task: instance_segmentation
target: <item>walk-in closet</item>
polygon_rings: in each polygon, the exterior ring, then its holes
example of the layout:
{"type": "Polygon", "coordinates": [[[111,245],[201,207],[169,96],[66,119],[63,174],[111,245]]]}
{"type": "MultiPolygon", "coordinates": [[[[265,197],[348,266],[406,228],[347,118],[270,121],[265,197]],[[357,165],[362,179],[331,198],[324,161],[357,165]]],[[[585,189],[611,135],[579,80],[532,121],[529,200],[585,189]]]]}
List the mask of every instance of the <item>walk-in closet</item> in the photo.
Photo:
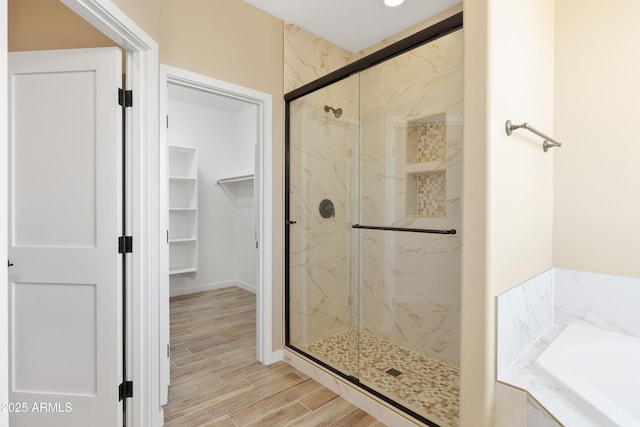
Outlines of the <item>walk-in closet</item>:
{"type": "Polygon", "coordinates": [[[257,108],[255,104],[175,84],[169,84],[167,109],[168,217],[170,295],[173,296],[233,286],[256,292],[258,254],[257,247],[254,187],[257,108]]]}

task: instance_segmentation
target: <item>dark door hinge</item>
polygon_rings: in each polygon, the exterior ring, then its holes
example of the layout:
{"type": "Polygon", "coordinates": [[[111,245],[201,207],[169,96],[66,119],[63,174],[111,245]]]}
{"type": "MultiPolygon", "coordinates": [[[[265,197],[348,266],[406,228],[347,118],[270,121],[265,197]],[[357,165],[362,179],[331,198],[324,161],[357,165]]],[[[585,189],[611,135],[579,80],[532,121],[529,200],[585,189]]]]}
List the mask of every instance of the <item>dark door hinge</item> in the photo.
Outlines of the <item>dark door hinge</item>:
{"type": "Polygon", "coordinates": [[[119,385],[119,401],[123,400],[125,398],[132,398],[133,396],[133,382],[131,381],[125,381],[119,385]]]}
{"type": "Polygon", "coordinates": [[[118,238],[118,253],[132,253],[133,251],[133,247],[132,236],[122,236],[118,238]]]}
{"type": "Polygon", "coordinates": [[[127,107],[132,107],[133,105],[132,99],[133,100],[132,90],[124,90],[120,88],[118,90],[118,104],[126,108],[127,107]]]}

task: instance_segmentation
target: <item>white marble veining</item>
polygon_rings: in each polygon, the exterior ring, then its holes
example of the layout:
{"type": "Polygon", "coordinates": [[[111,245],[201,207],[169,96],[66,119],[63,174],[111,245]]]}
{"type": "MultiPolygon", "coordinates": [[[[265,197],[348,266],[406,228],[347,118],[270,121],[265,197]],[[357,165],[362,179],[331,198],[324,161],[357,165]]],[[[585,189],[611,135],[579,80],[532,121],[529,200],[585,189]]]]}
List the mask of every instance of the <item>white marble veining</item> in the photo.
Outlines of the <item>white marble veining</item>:
{"type": "Polygon", "coordinates": [[[640,278],[633,278],[561,269],[554,269],[555,295],[554,322],[560,324],[576,323],[593,326],[614,332],[640,337],[640,312],[638,308],[640,300],[640,278]]]}
{"type": "Polygon", "coordinates": [[[495,427],[527,427],[525,422],[526,416],[526,393],[522,391],[499,382],[495,383],[495,402],[494,409],[495,427]]]}
{"type": "MultiPolygon", "coordinates": [[[[290,218],[298,222],[290,227],[290,337],[293,344],[301,346],[354,327],[455,367],[460,360],[460,285],[463,81],[462,30],[448,35],[359,75],[350,77],[290,103],[291,142],[290,153],[291,174],[290,218]],[[407,153],[408,149],[417,150],[418,142],[409,149],[410,127],[435,118],[442,121],[446,157],[419,162],[417,153],[407,153]],[[350,229],[355,223],[420,228],[457,229],[457,235],[419,235],[350,229]],[[418,201],[415,176],[432,172],[443,173],[445,182],[418,201]],[[318,215],[318,203],[325,198],[331,199],[336,207],[336,217],[324,219],[318,215]],[[443,200],[443,205],[435,212],[442,217],[431,218],[424,204],[429,200],[443,200]],[[324,112],[324,105],[343,109],[340,119],[324,112]]],[[[352,54],[292,24],[284,24],[284,89],[289,92],[362,57],[363,53],[352,54]]],[[[339,386],[340,392],[351,393],[349,386],[339,386]]],[[[392,425],[399,425],[400,419],[393,419],[392,425]]]]}
{"type": "Polygon", "coordinates": [[[560,423],[551,415],[536,401],[531,396],[527,396],[527,427],[562,427],[560,423]]]}
{"type": "Polygon", "coordinates": [[[365,331],[454,366],[459,365],[460,339],[460,235],[430,235],[362,230],[353,232],[350,224],[379,225],[460,230],[461,216],[460,208],[462,160],[461,144],[462,82],[461,32],[456,32],[394,59],[377,71],[371,68],[366,77],[353,76],[292,102],[290,106],[291,127],[290,164],[290,217],[297,222],[290,227],[290,311],[293,321],[290,328],[293,343],[304,345],[357,324],[365,331]],[[407,175],[435,171],[446,171],[446,216],[439,218],[421,217],[407,210],[407,175]],[[433,162],[407,161],[407,128],[430,116],[437,116],[446,128],[446,158],[433,162]],[[335,217],[325,219],[318,214],[318,203],[325,198],[332,199],[336,209],[335,217]],[[341,118],[325,112],[324,105],[342,109],[341,118]]]}
{"type": "Polygon", "coordinates": [[[553,270],[548,270],[517,286],[505,292],[497,297],[498,317],[498,341],[497,368],[498,376],[502,374],[519,356],[530,345],[553,323],[553,270]]]}
{"type": "Polygon", "coordinates": [[[353,84],[348,79],[337,83],[326,90],[293,102],[290,107],[291,118],[290,171],[290,218],[297,222],[290,226],[289,252],[290,272],[290,312],[292,320],[290,325],[291,341],[299,345],[304,345],[348,328],[352,318],[350,278],[351,266],[350,243],[347,238],[352,215],[353,169],[355,145],[357,141],[357,127],[352,126],[353,104],[353,84]],[[334,203],[335,215],[324,219],[319,212],[320,201],[328,199],[334,203]],[[324,111],[324,104],[344,109],[340,119],[324,111]]]}
{"type": "Polygon", "coordinates": [[[285,23],[284,30],[284,92],[286,93],[346,65],[353,60],[354,54],[310,32],[290,23],[285,23]]]}
{"type": "Polygon", "coordinates": [[[510,368],[499,377],[500,381],[527,391],[532,396],[563,425],[587,427],[603,427],[594,418],[577,405],[568,397],[559,391],[556,386],[534,368],[534,361],[546,347],[562,330],[562,326],[554,325],[547,329],[546,333],[522,354],[510,368]]]}
{"type": "Polygon", "coordinates": [[[360,324],[364,330],[400,345],[457,367],[460,355],[460,276],[458,265],[459,241],[449,236],[394,232],[373,230],[360,230],[361,247],[360,324]]]}
{"type": "MultiPolygon", "coordinates": [[[[360,224],[433,229],[460,229],[461,219],[460,205],[462,166],[461,138],[462,90],[462,32],[456,32],[363,72],[360,77],[361,121],[360,164],[360,224]],[[419,147],[411,140],[411,128],[418,122],[425,121],[432,117],[439,117],[446,129],[446,158],[438,161],[417,162],[417,153],[406,153],[419,147]],[[442,218],[417,215],[417,196],[416,175],[433,172],[446,174],[443,197],[446,206],[442,218]],[[409,185],[411,177],[414,185],[409,185]]],[[[460,235],[436,235],[392,232],[373,230],[360,230],[360,327],[385,339],[455,366],[460,363],[460,264],[461,242],[460,235]]]]}
{"type": "Polygon", "coordinates": [[[498,381],[527,391],[530,401],[542,405],[538,412],[534,405],[528,416],[528,426],[562,425],[591,427],[602,426],[594,418],[559,390],[557,386],[538,372],[534,365],[534,361],[568,324],[576,323],[637,337],[640,330],[640,312],[637,308],[637,303],[640,299],[640,279],[559,269],[552,269],[498,296],[498,381]],[[553,309],[550,326],[543,328],[549,319],[549,300],[553,309]],[[536,331],[543,333],[536,337],[536,331]]]}

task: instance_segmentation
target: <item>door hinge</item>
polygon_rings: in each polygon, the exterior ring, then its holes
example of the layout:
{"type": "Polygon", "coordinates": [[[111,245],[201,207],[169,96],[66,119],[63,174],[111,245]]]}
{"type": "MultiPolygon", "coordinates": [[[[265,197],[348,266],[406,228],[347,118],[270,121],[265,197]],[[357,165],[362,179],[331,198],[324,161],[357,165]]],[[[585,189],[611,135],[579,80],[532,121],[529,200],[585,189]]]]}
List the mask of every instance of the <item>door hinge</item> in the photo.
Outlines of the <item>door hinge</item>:
{"type": "Polygon", "coordinates": [[[118,238],[118,253],[132,253],[133,251],[133,247],[132,236],[122,236],[118,238]]]}
{"type": "Polygon", "coordinates": [[[119,385],[119,401],[123,400],[125,398],[132,398],[133,396],[133,382],[131,381],[125,381],[119,385]]]}
{"type": "Polygon", "coordinates": [[[126,108],[127,107],[132,107],[133,105],[132,99],[133,100],[132,90],[124,90],[120,88],[118,90],[118,104],[126,108]]]}

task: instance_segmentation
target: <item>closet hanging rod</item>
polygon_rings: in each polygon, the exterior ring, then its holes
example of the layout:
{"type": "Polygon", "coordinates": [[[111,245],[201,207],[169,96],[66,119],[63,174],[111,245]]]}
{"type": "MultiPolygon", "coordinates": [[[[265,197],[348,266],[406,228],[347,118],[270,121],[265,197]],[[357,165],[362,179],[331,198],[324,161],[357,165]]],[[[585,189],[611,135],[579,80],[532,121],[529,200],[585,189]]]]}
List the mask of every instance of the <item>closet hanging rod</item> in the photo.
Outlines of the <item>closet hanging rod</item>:
{"type": "Polygon", "coordinates": [[[521,128],[528,130],[531,132],[544,139],[543,144],[543,151],[547,152],[549,148],[554,147],[561,147],[562,145],[560,142],[548,136],[534,128],[527,123],[525,123],[518,125],[513,125],[511,120],[507,120],[505,124],[505,128],[507,135],[511,135],[513,130],[521,128]]]}
{"type": "Polygon", "coordinates": [[[216,183],[219,185],[226,183],[238,182],[243,181],[250,180],[254,178],[254,174],[247,174],[249,175],[245,175],[230,177],[226,178],[218,179],[216,183]]]}
{"type": "Polygon", "coordinates": [[[380,230],[387,231],[410,232],[422,233],[437,234],[447,234],[452,235],[457,233],[456,229],[442,230],[431,229],[411,228],[396,227],[380,226],[371,226],[355,224],[351,228],[358,229],[380,230]]]}

